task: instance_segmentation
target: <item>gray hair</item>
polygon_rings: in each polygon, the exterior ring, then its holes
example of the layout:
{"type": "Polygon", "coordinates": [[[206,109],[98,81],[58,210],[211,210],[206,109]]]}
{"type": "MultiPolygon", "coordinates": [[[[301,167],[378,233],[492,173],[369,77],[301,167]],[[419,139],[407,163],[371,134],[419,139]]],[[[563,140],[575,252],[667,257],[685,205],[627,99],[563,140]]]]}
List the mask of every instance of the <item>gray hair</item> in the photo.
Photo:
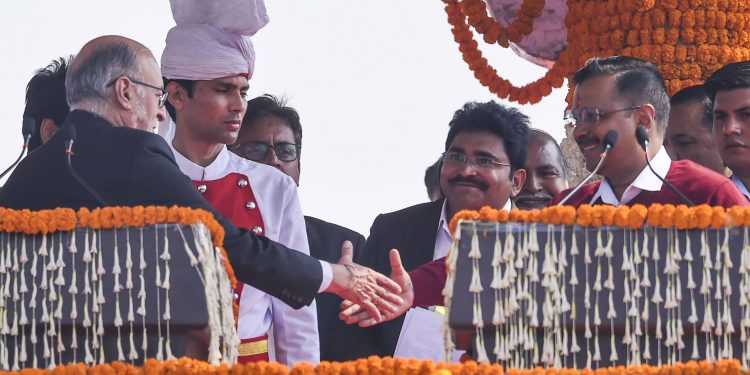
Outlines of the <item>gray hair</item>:
{"type": "Polygon", "coordinates": [[[73,63],[72,68],[67,71],[65,82],[67,103],[72,107],[85,101],[99,108],[88,108],[93,111],[101,114],[106,104],[106,86],[113,80],[122,76],[135,76],[141,71],[138,62],[138,52],[131,46],[124,42],[110,43],[94,48],[88,56],[80,56],[76,58],[85,59],[77,64],[73,63]]]}

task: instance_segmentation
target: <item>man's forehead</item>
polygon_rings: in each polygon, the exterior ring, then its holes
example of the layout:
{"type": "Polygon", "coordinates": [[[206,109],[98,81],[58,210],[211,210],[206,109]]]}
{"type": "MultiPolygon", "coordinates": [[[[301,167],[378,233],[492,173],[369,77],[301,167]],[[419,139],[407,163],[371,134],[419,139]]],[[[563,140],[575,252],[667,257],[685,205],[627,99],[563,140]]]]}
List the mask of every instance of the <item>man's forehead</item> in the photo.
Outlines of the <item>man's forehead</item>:
{"type": "Polygon", "coordinates": [[[613,100],[615,87],[615,75],[603,75],[590,78],[576,85],[574,96],[574,107],[597,107],[601,104],[613,100]]]}
{"type": "Polygon", "coordinates": [[[474,131],[464,131],[457,133],[449,148],[450,149],[459,149],[466,152],[471,152],[475,153],[480,152],[490,153],[497,156],[505,155],[504,140],[494,133],[484,130],[478,130],[474,131]]]}
{"type": "Polygon", "coordinates": [[[750,107],[750,87],[746,88],[739,88],[728,90],[717,91],[714,100],[714,110],[729,111],[744,110],[750,107]]]}
{"type": "Polygon", "coordinates": [[[666,129],[667,134],[672,135],[684,132],[689,128],[698,128],[702,127],[702,121],[704,121],[706,115],[703,112],[703,103],[696,101],[691,101],[673,105],[670,109],[670,114],[668,120],[668,125],[666,129]]]}
{"type": "Polygon", "coordinates": [[[530,168],[533,167],[539,167],[552,166],[558,168],[562,168],[561,161],[563,157],[558,147],[552,140],[545,139],[537,142],[530,142],[528,147],[527,162],[530,168]]]}

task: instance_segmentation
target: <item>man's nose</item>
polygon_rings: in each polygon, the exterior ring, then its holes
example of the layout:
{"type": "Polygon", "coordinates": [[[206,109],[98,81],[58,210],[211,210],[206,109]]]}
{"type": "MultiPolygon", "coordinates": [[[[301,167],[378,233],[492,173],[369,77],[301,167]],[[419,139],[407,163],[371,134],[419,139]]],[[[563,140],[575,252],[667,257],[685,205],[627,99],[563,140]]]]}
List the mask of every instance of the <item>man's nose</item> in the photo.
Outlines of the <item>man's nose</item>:
{"type": "Polygon", "coordinates": [[[739,121],[736,121],[733,117],[729,117],[726,121],[723,126],[723,133],[726,135],[742,134],[742,127],[739,121]]]}
{"type": "Polygon", "coordinates": [[[534,173],[529,173],[524,184],[523,189],[533,193],[538,192],[538,191],[542,190],[541,181],[534,173]]]}
{"type": "Polygon", "coordinates": [[[473,160],[467,159],[466,160],[458,169],[457,172],[464,176],[477,174],[478,168],[474,163],[473,160]]]}
{"type": "Polygon", "coordinates": [[[237,113],[242,113],[245,111],[247,103],[244,96],[238,91],[235,96],[233,94],[229,102],[230,107],[230,111],[237,113]]]}
{"type": "Polygon", "coordinates": [[[281,162],[277,157],[274,149],[270,147],[266,153],[263,163],[269,165],[274,166],[278,166],[282,163],[281,162]]]}

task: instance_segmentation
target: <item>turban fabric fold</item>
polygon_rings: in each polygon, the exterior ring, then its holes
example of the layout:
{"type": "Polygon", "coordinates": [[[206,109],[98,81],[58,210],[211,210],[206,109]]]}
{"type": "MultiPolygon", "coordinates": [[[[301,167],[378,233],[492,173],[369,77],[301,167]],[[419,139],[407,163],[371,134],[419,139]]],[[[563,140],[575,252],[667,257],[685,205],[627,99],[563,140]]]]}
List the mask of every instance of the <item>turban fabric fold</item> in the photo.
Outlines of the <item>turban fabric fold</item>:
{"type": "Polygon", "coordinates": [[[162,75],[169,79],[206,80],[239,75],[251,76],[254,70],[255,53],[250,37],[269,22],[263,0],[170,0],[173,16],[177,24],[167,34],[165,48],[161,59],[162,75]]]}

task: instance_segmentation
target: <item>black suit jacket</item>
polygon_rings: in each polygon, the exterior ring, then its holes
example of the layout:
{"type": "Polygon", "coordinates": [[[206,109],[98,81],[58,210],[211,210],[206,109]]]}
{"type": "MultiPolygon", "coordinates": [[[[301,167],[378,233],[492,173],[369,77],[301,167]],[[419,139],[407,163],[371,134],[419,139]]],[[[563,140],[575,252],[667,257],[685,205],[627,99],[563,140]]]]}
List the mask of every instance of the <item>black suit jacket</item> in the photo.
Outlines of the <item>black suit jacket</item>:
{"type": "Polygon", "coordinates": [[[76,209],[83,207],[94,208],[102,205],[67,170],[65,160],[65,134],[69,134],[66,127],[74,127],[78,135],[73,147],[72,164],[76,172],[111,205],[124,206],[150,205],[179,206],[199,208],[212,212],[225,229],[224,246],[238,279],[276,297],[295,308],[311,304],[321,284],[322,274],[320,263],[315,259],[242,229],[236,229],[229,220],[222,217],[201,197],[187,177],[180,171],[166,142],[156,134],[123,127],[114,127],[104,119],[85,111],[72,111],[61,129],[49,142],[28,155],[15,170],[0,193],[0,205],[8,208],[37,210],[64,207],[76,209]]]}
{"type": "MultiPolygon", "coordinates": [[[[386,275],[390,275],[390,268],[389,251],[394,248],[399,250],[405,270],[410,271],[433,260],[436,237],[444,198],[434,202],[425,203],[409,207],[395,212],[379,215],[373,223],[360,262],[386,275]]],[[[364,330],[366,337],[359,340],[357,350],[359,356],[375,355],[384,356],[393,356],[403,322],[404,316],[364,330]]]]}
{"type": "MultiPolygon", "coordinates": [[[[352,331],[359,328],[355,326],[348,326],[338,318],[342,299],[335,295],[326,293],[319,295],[316,299],[318,318],[318,328],[320,340],[320,360],[325,361],[341,361],[353,359],[350,354],[350,347],[352,339],[352,331]]],[[[361,234],[347,228],[312,217],[305,216],[306,229],[311,256],[321,260],[336,263],[340,257],[341,244],[346,240],[352,241],[355,259],[359,257],[364,249],[365,239],[361,234]]]]}

